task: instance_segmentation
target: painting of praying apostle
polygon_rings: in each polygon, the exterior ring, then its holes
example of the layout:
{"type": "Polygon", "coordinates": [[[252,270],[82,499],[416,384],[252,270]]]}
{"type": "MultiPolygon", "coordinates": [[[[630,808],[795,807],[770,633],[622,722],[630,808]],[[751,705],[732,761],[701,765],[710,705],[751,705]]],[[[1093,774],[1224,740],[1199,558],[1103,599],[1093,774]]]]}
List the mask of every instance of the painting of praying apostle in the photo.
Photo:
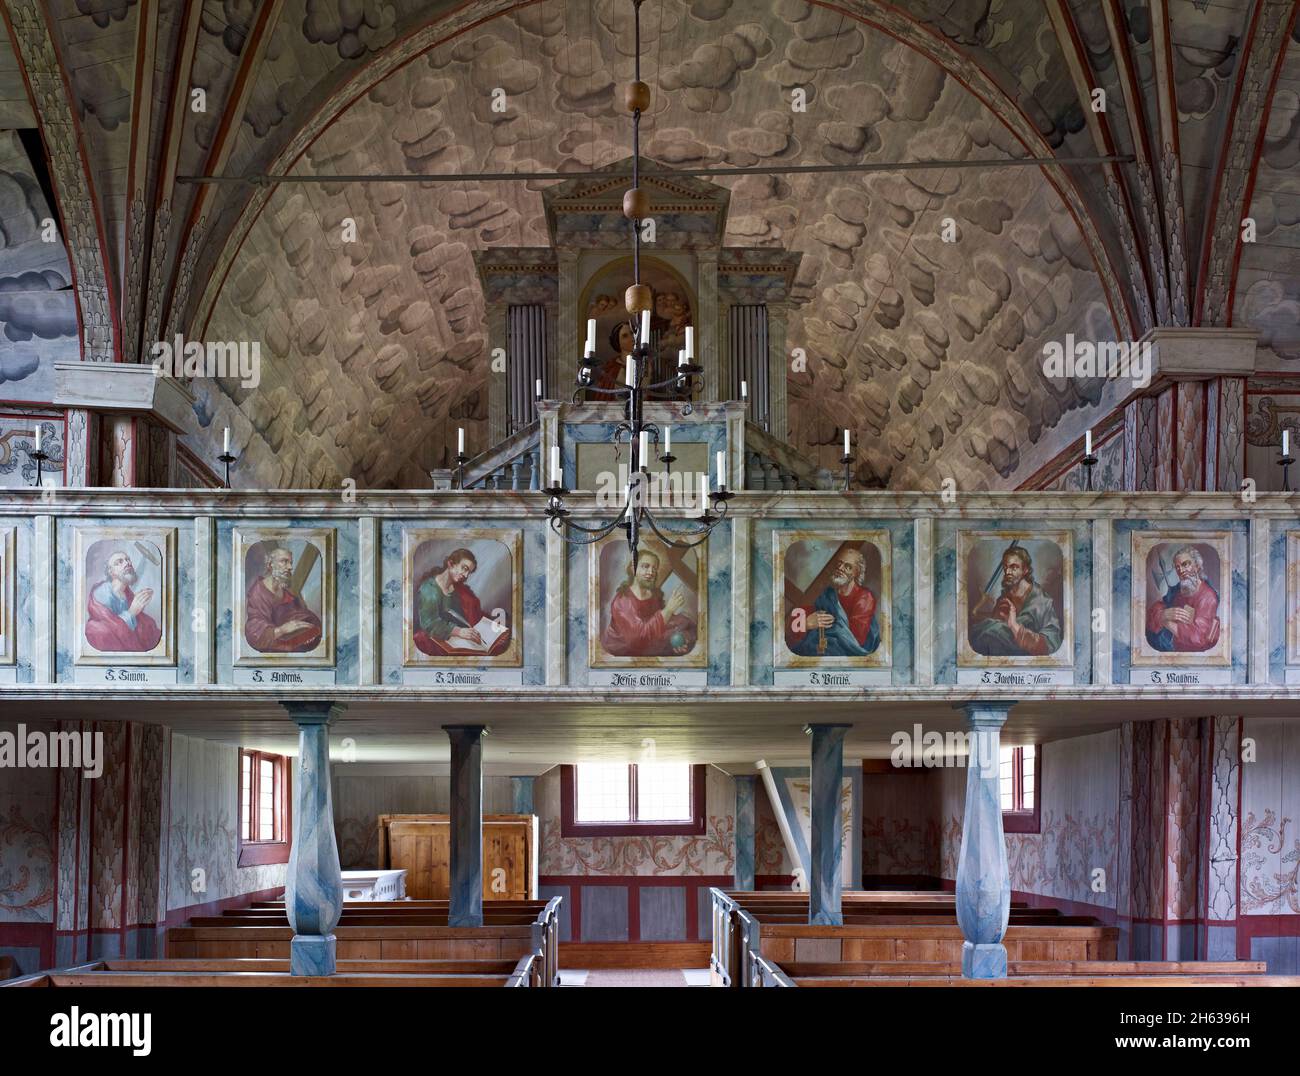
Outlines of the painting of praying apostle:
{"type": "Polygon", "coordinates": [[[1132,552],[1132,616],[1131,661],[1133,665],[1229,666],[1231,625],[1230,534],[1226,532],[1193,532],[1181,534],[1134,532],[1132,552]]]}
{"type": "Polygon", "coordinates": [[[1287,567],[1287,606],[1286,637],[1287,641],[1286,664],[1291,666],[1300,665],[1300,531],[1288,531],[1287,536],[1286,559],[1287,567]]]}
{"type": "Polygon", "coordinates": [[[957,584],[958,608],[957,630],[959,666],[975,667],[1066,666],[1073,665],[1072,600],[1073,585],[1072,536],[1068,531],[1035,532],[966,530],[958,533],[957,584]]]}
{"type": "Polygon", "coordinates": [[[690,549],[675,549],[652,536],[641,536],[636,563],[632,561],[625,535],[621,531],[590,546],[588,645],[591,668],[633,667],[646,668],[704,668],[707,663],[707,542],[690,549]]]}
{"type": "Polygon", "coordinates": [[[16,642],[15,635],[16,615],[16,570],[15,555],[16,527],[0,529],[0,665],[16,665],[16,642]]]}
{"type": "Polygon", "coordinates": [[[175,640],[175,529],[146,526],[134,527],[86,527],[75,530],[74,553],[74,585],[78,624],[75,661],[92,665],[173,665],[176,659],[175,640]]]}
{"type": "Polygon", "coordinates": [[[335,532],[333,528],[274,530],[236,529],[232,538],[233,631],[234,663],[240,666],[333,666],[335,662],[335,532]]]}
{"type": "Polygon", "coordinates": [[[785,625],[784,632],[774,633],[774,663],[779,667],[888,667],[891,663],[891,561],[889,533],[882,530],[830,535],[796,531],[774,531],[775,601],[774,618],[785,625]]]}
{"type": "Polygon", "coordinates": [[[409,529],[404,532],[404,663],[408,666],[520,666],[522,662],[522,532],[518,530],[474,529],[441,530],[409,529]]]}

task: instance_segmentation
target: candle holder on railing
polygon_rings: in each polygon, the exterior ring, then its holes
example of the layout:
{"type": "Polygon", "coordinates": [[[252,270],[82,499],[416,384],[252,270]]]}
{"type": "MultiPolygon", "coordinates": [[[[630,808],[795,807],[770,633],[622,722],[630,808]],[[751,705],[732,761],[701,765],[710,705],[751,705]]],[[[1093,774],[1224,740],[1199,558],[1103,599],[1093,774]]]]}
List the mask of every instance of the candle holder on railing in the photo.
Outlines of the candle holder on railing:
{"type": "Polygon", "coordinates": [[[844,492],[849,492],[851,487],[851,465],[853,461],[853,455],[846,453],[841,457],[840,462],[844,468],[844,492]]]}
{"type": "Polygon", "coordinates": [[[464,465],[472,458],[462,452],[457,454],[454,458],[457,465],[457,474],[456,483],[454,488],[458,490],[464,490],[464,465]]]}
{"type": "Polygon", "coordinates": [[[38,488],[42,487],[42,474],[43,464],[51,457],[39,445],[33,450],[28,450],[29,458],[36,463],[34,486],[38,488]]]}
{"type": "Polygon", "coordinates": [[[230,466],[237,458],[227,450],[222,453],[218,458],[224,465],[224,483],[223,488],[230,489],[230,466]]]}
{"type": "Polygon", "coordinates": [[[1289,467],[1295,462],[1295,458],[1288,454],[1282,454],[1277,461],[1282,469],[1282,490],[1285,492],[1291,492],[1289,484],[1289,467]]]}
{"type": "Polygon", "coordinates": [[[1089,453],[1080,460],[1081,464],[1084,468],[1085,474],[1085,491],[1092,492],[1093,490],[1092,470],[1100,460],[1097,455],[1089,453]]]}

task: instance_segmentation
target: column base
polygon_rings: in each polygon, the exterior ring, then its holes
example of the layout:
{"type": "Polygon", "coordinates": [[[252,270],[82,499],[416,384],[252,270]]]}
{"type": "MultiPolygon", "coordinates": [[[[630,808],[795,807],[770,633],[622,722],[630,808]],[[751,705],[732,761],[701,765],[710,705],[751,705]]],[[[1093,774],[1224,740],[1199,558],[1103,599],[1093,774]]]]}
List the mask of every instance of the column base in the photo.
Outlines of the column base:
{"type": "Polygon", "coordinates": [[[1007,978],[1007,956],[1005,946],[999,943],[989,944],[976,944],[968,941],[963,943],[962,956],[962,974],[964,978],[982,979],[1007,978]]]}
{"type": "Polygon", "coordinates": [[[296,935],[291,939],[291,974],[306,976],[333,975],[336,970],[336,940],[333,934],[326,936],[296,935]]]}

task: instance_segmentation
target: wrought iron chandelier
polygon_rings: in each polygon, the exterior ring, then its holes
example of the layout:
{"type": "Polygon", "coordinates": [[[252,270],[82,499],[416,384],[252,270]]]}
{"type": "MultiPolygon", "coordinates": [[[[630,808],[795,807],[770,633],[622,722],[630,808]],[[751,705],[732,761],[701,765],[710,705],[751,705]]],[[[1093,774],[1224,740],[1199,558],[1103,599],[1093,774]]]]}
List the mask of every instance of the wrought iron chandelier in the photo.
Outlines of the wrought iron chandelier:
{"type": "Polygon", "coordinates": [[[589,527],[573,520],[564,505],[565,490],[558,446],[552,447],[547,513],[552,529],[571,544],[588,545],[601,540],[620,526],[625,529],[632,560],[635,565],[642,528],[649,527],[665,545],[680,549],[697,547],[726,516],[728,502],[733,496],[726,484],[725,453],[719,453],[718,488],[710,491],[707,471],[700,475],[698,508],[701,513],[666,534],[656,520],[649,500],[651,445],[657,459],[670,470],[673,461],[668,430],[644,421],[644,406],[648,393],[671,391],[687,400],[683,413],[692,414],[691,395],[702,387],[703,367],[696,363],[694,328],[685,327],[685,348],[679,352],[675,373],[661,381],[653,382],[651,331],[652,289],[640,281],[641,222],[651,215],[648,195],[639,186],[639,129],[641,115],[650,105],[650,87],[641,80],[640,8],[643,0],[634,0],[635,79],[625,87],[624,104],[632,116],[632,184],[623,197],[623,213],[632,231],[633,284],[625,291],[625,306],[634,343],[626,360],[625,385],[608,388],[592,385],[595,356],[595,319],[588,319],[586,341],[573,400],[576,404],[584,393],[625,401],[625,418],[614,430],[615,459],[621,459],[620,445],[626,437],[630,467],[621,510],[613,519],[589,527]]]}

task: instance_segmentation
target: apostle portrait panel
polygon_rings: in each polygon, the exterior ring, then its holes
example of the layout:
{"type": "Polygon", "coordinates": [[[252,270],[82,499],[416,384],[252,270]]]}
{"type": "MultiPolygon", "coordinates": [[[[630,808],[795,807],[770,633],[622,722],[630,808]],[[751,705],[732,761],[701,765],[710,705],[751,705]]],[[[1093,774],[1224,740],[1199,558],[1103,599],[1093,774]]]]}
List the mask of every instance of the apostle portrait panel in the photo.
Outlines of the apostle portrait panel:
{"type": "Polygon", "coordinates": [[[635,562],[622,531],[590,546],[588,643],[590,667],[701,668],[707,666],[707,541],[688,549],[676,548],[642,533],[635,562]]]}
{"type": "Polygon", "coordinates": [[[335,531],[331,528],[272,530],[236,528],[232,538],[233,631],[235,665],[333,666],[335,662],[335,531]]]}
{"type": "Polygon", "coordinates": [[[970,667],[1069,666],[1073,664],[1072,601],[1073,587],[1072,534],[1067,531],[959,531],[956,569],[958,665],[970,667]]]}
{"type": "Polygon", "coordinates": [[[409,666],[520,666],[522,662],[522,534],[519,530],[463,529],[407,529],[404,533],[404,663],[409,666]]]}
{"type": "Polygon", "coordinates": [[[94,665],[170,665],[175,663],[176,585],[175,529],[144,525],[139,527],[86,527],[75,530],[74,559],[77,635],[76,662],[94,665]]]}
{"type": "Polygon", "coordinates": [[[1132,551],[1132,614],[1131,661],[1133,665],[1225,666],[1231,664],[1231,624],[1230,533],[1221,531],[1180,533],[1134,532],[1132,551]]]}
{"type": "Polygon", "coordinates": [[[888,667],[891,663],[891,549],[888,531],[872,531],[845,533],[774,531],[774,619],[785,628],[774,632],[774,660],[776,667],[888,667]]]}

